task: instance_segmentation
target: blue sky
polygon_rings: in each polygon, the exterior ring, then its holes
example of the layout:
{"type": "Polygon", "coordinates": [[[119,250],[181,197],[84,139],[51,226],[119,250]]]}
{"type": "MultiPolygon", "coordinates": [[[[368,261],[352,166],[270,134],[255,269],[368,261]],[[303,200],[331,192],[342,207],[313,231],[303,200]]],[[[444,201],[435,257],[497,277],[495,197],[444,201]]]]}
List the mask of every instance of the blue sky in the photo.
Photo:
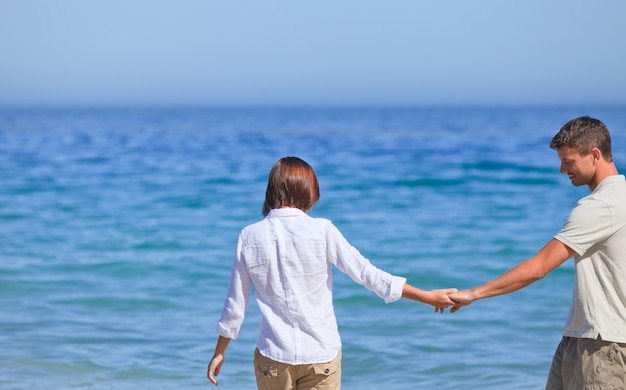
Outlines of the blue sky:
{"type": "Polygon", "coordinates": [[[50,104],[117,105],[308,105],[560,104],[626,104],[626,0],[425,1],[413,0],[370,1],[364,0],[273,1],[149,0],[0,0],[0,105],[50,104]]]}

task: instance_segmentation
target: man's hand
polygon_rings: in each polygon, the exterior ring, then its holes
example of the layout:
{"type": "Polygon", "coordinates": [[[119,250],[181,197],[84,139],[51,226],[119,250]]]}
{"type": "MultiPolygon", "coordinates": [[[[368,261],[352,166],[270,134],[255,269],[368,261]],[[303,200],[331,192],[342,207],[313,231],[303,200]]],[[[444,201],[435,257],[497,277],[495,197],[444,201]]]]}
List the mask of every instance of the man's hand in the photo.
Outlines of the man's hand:
{"type": "Polygon", "coordinates": [[[449,294],[456,292],[458,290],[455,288],[449,288],[445,289],[441,289],[433,290],[427,293],[429,297],[427,303],[435,306],[435,312],[439,312],[443,314],[446,308],[455,304],[455,302],[450,298],[449,294]]]}
{"type": "Polygon", "coordinates": [[[455,292],[449,294],[450,299],[454,302],[454,305],[449,312],[453,313],[459,310],[461,307],[469,305],[475,300],[475,297],[471,290],[464,290],[455,292]]]}

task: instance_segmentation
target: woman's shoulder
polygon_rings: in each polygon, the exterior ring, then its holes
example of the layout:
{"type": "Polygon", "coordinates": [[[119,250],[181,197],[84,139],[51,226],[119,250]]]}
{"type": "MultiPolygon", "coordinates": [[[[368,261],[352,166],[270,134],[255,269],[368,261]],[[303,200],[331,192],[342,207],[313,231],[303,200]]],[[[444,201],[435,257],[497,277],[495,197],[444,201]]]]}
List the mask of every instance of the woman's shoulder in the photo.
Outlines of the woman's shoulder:
{"type": "Polygon", "coordinates": [[[314,223],[324,226],[333,225],[333,223],[330,219],[323,217],[316,217],[309,215],[311,214],[306,214],[306,217],[310,219],[314,223]]]}
{"type": "Polygon", "coordinates": [[[263,229],[266,224],[267,226],[267,218],[266,218],[253,222],[247,225],[243,228],[241,229],[241,233],[249,232],[261,229],[263,229]]]}

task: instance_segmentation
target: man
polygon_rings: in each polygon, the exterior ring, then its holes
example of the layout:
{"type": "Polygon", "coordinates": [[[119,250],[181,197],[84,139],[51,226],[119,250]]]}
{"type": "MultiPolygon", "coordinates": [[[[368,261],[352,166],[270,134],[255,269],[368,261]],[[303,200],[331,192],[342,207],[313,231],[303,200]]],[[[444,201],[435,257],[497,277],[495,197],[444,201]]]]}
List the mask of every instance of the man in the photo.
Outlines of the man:
{"type": "Polygon", "coordinates": [[[454,312],[476,300],[514,292],[542,278],[574,255],[576,276],[573,299],[564,332],[564,336],[555,353],[546,386],[546,390],[561,389],[626,389],[626,181],[624,175],[619,175],[612,158],[610,137],[607,127],[600,121],[587,116],[574,119],[564,125],[551,141],[550,147],[556,150],[561,163],[560,172],[567,174],[574,186],[588,185],[591,194],[579,200],[567,219],[562,229],[534,256],[520,263],[502,275],[475,288],[450,294],[451,299],[457,303],[450,311],[454,312]]]}

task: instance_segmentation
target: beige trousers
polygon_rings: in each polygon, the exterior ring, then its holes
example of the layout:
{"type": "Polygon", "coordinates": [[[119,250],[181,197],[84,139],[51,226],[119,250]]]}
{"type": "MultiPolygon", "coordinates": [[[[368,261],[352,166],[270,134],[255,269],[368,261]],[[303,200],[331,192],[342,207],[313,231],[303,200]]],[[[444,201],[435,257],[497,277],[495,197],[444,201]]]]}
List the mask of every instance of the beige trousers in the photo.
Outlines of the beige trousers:
{"type": "Polygon", "coordinates": [[[254,362],[257,385],[259,390],[340,390],[341,384],[341,349],[333,360],[327,363],[294,365],[278,362],[264,356],[256,348],[254,356],[254,362]]]}
{"type": "Polygon", "coordinates": [[[594,340],[581,338],[563,337],[555,353],[546,386],[546,390],[626,390],[626,343],[618,343],[605,341],[600,338],[594,340]]]}

